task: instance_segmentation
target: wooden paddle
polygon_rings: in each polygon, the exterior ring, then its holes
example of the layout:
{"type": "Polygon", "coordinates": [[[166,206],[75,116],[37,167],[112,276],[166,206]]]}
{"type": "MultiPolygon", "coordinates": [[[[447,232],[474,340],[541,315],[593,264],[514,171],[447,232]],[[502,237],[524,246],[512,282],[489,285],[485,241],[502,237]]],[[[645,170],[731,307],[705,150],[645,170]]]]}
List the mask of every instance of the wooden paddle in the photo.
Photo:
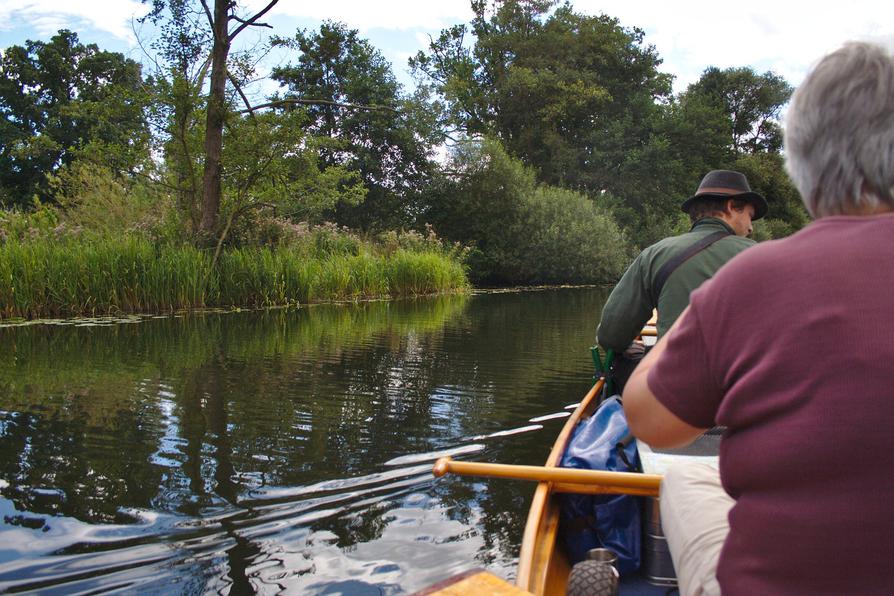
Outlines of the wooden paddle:
{"type": "Polygon", "coordinates": [[[524,480],[553,483],[552,490],[556,492],[583,494],[624,494],[642,496],[659,496],[660,475],[550,467],[496,464],[476,462],[455,461],[449,457],[444,457],[437,460],[432,471],[434,476],[441,477],[448,473],[463,475],[524,480]]]}

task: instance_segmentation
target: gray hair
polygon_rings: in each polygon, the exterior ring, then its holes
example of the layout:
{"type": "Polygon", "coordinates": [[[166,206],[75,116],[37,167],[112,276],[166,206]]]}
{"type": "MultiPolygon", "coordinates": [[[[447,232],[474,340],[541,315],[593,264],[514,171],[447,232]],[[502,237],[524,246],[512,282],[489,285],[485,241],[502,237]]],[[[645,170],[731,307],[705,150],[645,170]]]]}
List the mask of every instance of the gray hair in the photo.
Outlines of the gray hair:
{"type": "Polygon", "coordinates": [[[798,189],[808,211],[813,217],[873,211],[883,206],[894,208],[894,72],[894,57],[882,47],[874,44],[851,42],[821,60],[795,92],[785,118],[784,144],[787,170],[798,189]]]}

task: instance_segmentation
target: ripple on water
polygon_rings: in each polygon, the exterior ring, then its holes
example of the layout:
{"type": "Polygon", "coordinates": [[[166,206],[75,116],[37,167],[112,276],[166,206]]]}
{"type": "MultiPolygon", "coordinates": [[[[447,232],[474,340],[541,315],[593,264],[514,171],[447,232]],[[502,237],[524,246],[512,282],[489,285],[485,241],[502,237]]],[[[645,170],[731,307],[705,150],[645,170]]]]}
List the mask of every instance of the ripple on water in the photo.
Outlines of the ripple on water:
{"type": "Polygon", "coordinates": [[[532,487],[510,482],[431,476],[431,461],[445,455],[531,464],[541,464],[565,411],[562,405],[584,393],[592,332],[601,302],[595,293],[546,291],[304,309],[287,312],[191,315],[142,320],[86,319],[0,330],[0,410],[0,431],[10,472],[0,480],[0,509],[12,520],[0,526],[0,588],[63,592],[252,593],[412,592],[474,566],[508,577],[512,575],[532,487]]]}
{"type": "Polygon", "coordinates": [[[446,449],[416,454],[409,454],[393,458],[384,463],[385,466],[398,466],[436,460],[442,457],[463,455],[483,451],[486,447],[482,444],[470,444],[446,449]]]}
{"type": "Polygon", "coordinates": [[[529,419],[529,422],[542,422],[550,420],[563,418],[567,418],[571,416],[571,412],[560,412],[539,416],[529,419]]]}
{"type": "Polygon", "coordinates": [[[498,431],[489,434],[473,437],[472,440],[481,440],[485,439],[510,436],[540,430],[544,428],[543,425],[535,424],[516,428],[498,431]]]}

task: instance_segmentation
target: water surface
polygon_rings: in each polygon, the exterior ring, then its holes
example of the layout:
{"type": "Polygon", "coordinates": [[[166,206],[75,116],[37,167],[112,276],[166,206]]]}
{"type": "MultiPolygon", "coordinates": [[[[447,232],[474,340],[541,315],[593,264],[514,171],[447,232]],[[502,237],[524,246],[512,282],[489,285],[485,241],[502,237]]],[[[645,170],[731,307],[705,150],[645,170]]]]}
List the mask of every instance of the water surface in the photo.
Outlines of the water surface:
{"type": "Polygon", "coordinates": [[[0,590],[63,593],[115,590],[173,593],[223,593],[392,594],[412,592],[465,570],[482,567],[512,580],[533,485],[502,480],[431,478],[431,462],[443,453],[478,461],[540,465],[569,412],[591,383],[592,365],[587,352],[607,291],[593,288],[494,293],[259,312],[217,313],[50,322],[0,329],[0,590]]]}

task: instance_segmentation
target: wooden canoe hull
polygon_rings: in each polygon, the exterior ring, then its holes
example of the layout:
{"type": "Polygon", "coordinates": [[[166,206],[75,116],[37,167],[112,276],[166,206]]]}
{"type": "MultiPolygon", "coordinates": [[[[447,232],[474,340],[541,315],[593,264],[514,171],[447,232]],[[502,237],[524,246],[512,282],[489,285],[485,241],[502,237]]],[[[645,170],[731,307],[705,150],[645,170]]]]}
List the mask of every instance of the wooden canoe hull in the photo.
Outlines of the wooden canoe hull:
{"type": "MultiPolygon", "coordinates": [[[[571,564],[558,543],[560,503],[553,489],[553,483],[541,482],[536,487],[526,524],[520,553],[516,585],[522,589],[535,594],[565,594],[571,564]]],[[[546,462],[546,467],[558,467],[574,429],[580,421],[595,410],[605,380],[600,379],[589,391],[567,421],[554,444],[546,462]]]]}

